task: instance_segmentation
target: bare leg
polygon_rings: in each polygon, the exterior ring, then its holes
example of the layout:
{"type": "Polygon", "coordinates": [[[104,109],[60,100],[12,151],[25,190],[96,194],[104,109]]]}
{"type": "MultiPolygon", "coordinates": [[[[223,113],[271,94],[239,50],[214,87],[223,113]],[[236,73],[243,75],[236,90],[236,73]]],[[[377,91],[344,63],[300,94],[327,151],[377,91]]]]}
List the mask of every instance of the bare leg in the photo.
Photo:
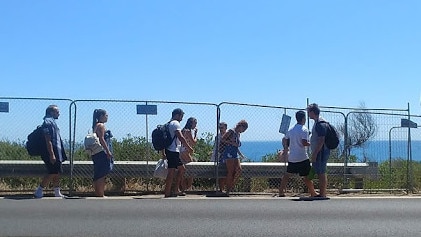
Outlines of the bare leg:
{"type": "Polygon", "coordinates": [[[304,177],[302,177],[304,182],[307,187],[310,194],[310,196],[315,197],[313,196],[317,196],[317,193],[315,191],[313,182],[306,176],[304,177]]]}
{"type": "MultiPolygon", "coordinates": [[[[234,188],[236,183],[238,182],[239,178],[241,175],[242,171],[241,164],[239,159],[235,159],[237,160],[234,160],[234,177],[233,182],[232,189],[234,188]]],[[[230,191],[232,191],[231,189],[230,191]]]]}
{"type": "Polygon", "coordinates": [[[289,173],[285,173],[282,178],[281,181],[279,188],[279,196],[282,197],[280,196],[285,196],[284,191],[285,193],[286,186],[289,180],[289,178],[291,174],[289,173]]]}
{"type": "Polygon", "coordinates": [[[171,194],[171,188],[173,180],[173,177],[176,169],[174,168],[168,168],[168,173],[166,178],[165,185],[164,195],[167,197],[169,197],[171,194]]]}
{"type": "Polygon", "coordinates": [[[327,177],[325,173],[321,174],[318,174],[319,182],[320,196],[325,197],[326,197],[327,187],[327,177]]]}
{"type": "Polygon", "coordinates": [[[219,191],[222,192],[223,192],[223,191],[225,188],[226,182],[226,178],[219,178],[218,183],[219,181],[219,191]]]}
{"type": "Polygon", "coordinates": [[[54,187],[60,187],[59,176],[59,174],[55,174],[53,175],[52,176],[52,180],[54,187]]]}
{"type": "Polygon", "coordinates": [[[186,185],[185,190],[190,190],[192,189],[193,177],[188,177],[185,179],[186,185]]]}
{"type": "Polygon", "coordinates": [[[48,174],[44,176],[40,184],[42,188],[43,186],[44,188],[48,186],[51,180],[56,174],[48,174]]]}
{"type": "Polygon", "coordinates": [[[94,182],[95,195],[98,197],[104,197],[105,183],[105,176],[100,178],[95,181],[94,182]]]}
{"type": "Polygon", "coordinates": [[[233,187],[234,177],[235,162],[234,164],[235,159],[227,159],[225,163],[226,163],[227,170],[226,181],[226,189],[227,193],[229,193],[233,187]]]}
{"type": "Polygon", "coordinates": [[[181,182],[180,189],[182,192],[186,190],[187,188],[188,183],[187,179],[189,178],[185,178],[183,177],[181,182]]]}
{"type": "Polygon", "coordinates": [[[184,165],[180,165],[182,166],[178,166],[177,169],[176,186],[175,185],[176,189],[175,192],[178,193],[180,192],[180,189],[181,183],[184,178],[185,169],[184,165]]]}

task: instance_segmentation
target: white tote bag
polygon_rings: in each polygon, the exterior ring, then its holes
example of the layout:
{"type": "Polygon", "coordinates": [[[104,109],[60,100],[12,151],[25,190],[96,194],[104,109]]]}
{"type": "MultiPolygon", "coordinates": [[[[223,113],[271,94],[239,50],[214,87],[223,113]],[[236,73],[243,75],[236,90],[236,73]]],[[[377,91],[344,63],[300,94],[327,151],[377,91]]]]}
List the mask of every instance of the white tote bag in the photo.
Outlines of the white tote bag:
{"type": "Polygon", "coordinates": [[[157,178],[166,179],[168,171],[168,167],[167,160],[160,159],[157,163],[155,168],[153,176],[157,178]]]}

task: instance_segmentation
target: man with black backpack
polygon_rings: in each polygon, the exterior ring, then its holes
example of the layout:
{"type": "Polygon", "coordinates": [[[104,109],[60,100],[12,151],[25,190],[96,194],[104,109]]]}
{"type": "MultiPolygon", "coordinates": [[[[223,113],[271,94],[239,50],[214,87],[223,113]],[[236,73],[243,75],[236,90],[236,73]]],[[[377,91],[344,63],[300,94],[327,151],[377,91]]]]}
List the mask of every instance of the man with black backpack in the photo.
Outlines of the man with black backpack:
{"type": "Polygon", "coordinates": [[[317,104],[315,103],[308,105],[307,111],[309,118],[314,120],[314,123],[312,129],[310,141],[311,153],[311,158],[312,166],[319,179],[319,196],[326,198],[327,184],[326,168],[328,159],[330,154],[330,150],[325,144],[325,138],[327,134],[328,130],[329,123],[320,116],[320,110],[317,104]]]}
{"type": "Polygon", "coordinates": [[[60,115],[58,105],[51,105],[47,107],[44,119],[42,126],[46,147],[47,148],[44,154],[41,154],[41,157],[45,164],[47,170],[47,174],[44,177],[39,186],[34,193],[35,198],[43,198],[43,189],[49,185],[50,181],[54,182],[53,183],[54,189],[54,193],[55,197],[64,197],[60,190],[59,175],[62,171],[62,162],[67,159],[64,149],[62,140],[60,135],[60,131],[55,121],[60,115]]]}
{"type": "Polygon", "coordinates": [[[164,194],[164,198],[165,197],[185,196],[185,193],[182,193],[179,188],[185,171],[185,168],[179,157],[180,152],[181,144],[189,151],[193,152],[193,148],[188,144],[181,131],[182,129],[180,123],[182,121],[184,114],[183,110],[179,108],[172,110],[172,117],[168,127],[169,132],[172,139],[172,143],[162,152],[163,156],[163,159],[167,159],[168,163],[168,172],[165,183],[166,183],[164,194]],[[171,188],[173,181],[174,173],[177,168],[177,172],[176,183],[174,192],[171,192],[171,188]]]}

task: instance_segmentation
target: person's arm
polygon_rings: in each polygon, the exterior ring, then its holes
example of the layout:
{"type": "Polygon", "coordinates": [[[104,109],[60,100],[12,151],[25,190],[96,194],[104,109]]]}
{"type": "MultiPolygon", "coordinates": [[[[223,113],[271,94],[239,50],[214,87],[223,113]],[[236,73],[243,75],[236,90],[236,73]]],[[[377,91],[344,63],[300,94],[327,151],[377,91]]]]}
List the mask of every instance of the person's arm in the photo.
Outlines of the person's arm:
{"type": "Polygon", "coordinates": [[[104,150],[107,155],[108,156],[106,157],[110,159],[112,156],[112,154],[108,147],[108,146],[104,138],[105,132],[105,126],[101,123],[97,124],[96,133],[99,139],[100,143],[102,146],[104,150]]]}
{"type": "Polygon", "coordinates": [[[241,158],[241,160],[246,159],[246,158],[240,150],[241,149],[238,149],[238,153],[241,158]]]}
{"type": "Polygon", "coordinates": [[[192,138],[193,144],[194,146],[197,142],[197,135],[198,129],[196,128],[194,128],[194,134],[192,138]]]}
{"type": "Polygon", "coordinates": [[[303,146],[310,146],[310,142],[306,139],[302,139],[302,141],[301,141],[303,146]]]}
{"type": "Polygon", "coordinates": [[[53,146],[51,140],[51,135],[49,134],[45,134],[44,136],[46,143],[48,153],[49,155],[50,161],[53,165],[56,161],[56,158],[53,150],[53,146]]]}
{"type": "Polygon", "coordinates": [[[286,137],[283,137],[282,142],[282,144],[284,151],[288,151],[289,149],[289,143],[290,139],[286,137]]]}
{"type": "Polygon", "coordinates": [[[317,134],[321,134],[323,136],[319,136],[317,139],[315,148],[312,152],[311,161],[314,162],[316,161],[317,155],[323,148],[324,144],[325,136],[324,136],[326,132],[322,129],[326,129],[325,128],[323,125],[319,124],[320,127],[316,127],[317,131],[317,134]]]}
{"type": "Polygon", "coordinates": [[[175,130],[175,134],[178,139],[179,139],[183,146],[187,148],[190,152],[193,152],[193,148],[190,146],[185,138],[182,133],[181,130],[175,130]]]}
{"type": "Polygon", "coordinates": [[[193,137],[191,130],[186,130],[188,131],[183,133],[183,134],[187,140],[190,140],[192,144],[189,145],[193,146],[197,143],[196,134],[197,133],[196,131],[194,136],[193,137]]]}

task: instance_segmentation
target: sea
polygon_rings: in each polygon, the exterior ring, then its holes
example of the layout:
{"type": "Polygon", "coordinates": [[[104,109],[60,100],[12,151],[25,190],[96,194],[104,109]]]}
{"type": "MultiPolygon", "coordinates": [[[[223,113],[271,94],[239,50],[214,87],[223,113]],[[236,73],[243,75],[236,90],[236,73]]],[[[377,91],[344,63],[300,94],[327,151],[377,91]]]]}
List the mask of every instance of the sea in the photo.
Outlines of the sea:
{"type": "MultiPolygon", "coordinates": [[[[391,141],[377,140],[375,141],[368,141],[361,147],[356,147],[351,149],[351,155],[356,156],[358,162],[363,162],[369,161],[378,162],[386,161],[390,159],[408,159],[408,141],[391,141]]],[[[242,141],[241,144],[240,151],[245,155],[247,159],[253,162],[261,162],[264,155],[276,154],[278,150],[282,149],[281,141],[242,141]]],[[[410,145],[412,154],[412,161],[421,161],[421,141],[411,141],[410,145]]],[[[340,144],[340,148],[343,149],[343,144],[340,144]]]]}

